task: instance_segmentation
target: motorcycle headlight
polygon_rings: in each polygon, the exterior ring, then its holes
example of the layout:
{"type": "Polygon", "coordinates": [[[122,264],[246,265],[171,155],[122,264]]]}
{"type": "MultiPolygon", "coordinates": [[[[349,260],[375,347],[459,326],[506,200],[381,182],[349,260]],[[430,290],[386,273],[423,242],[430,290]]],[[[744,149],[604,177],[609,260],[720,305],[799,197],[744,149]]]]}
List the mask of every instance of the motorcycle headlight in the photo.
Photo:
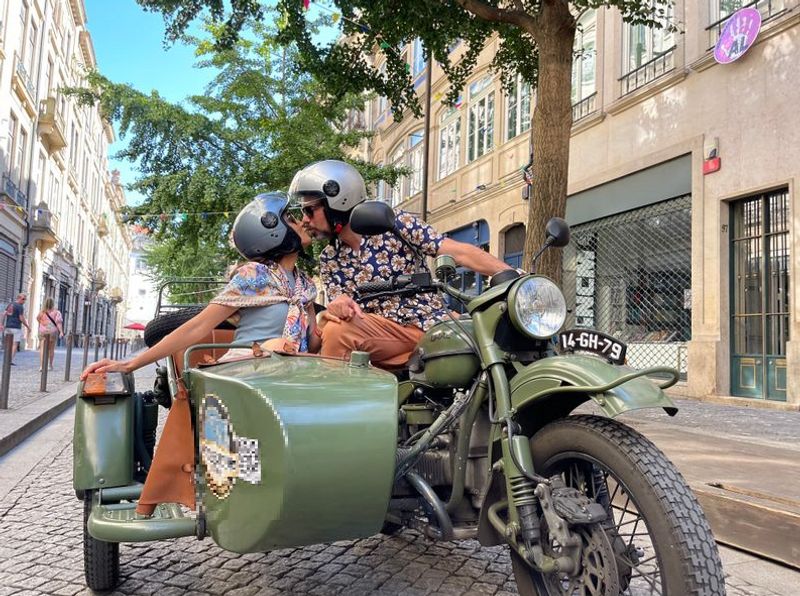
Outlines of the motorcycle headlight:
{"type": "Polygon", "coordinates": [[[537,339],[546,339],[556,334],[561,328],[566,318],[566,304],[563,294],[556,284],[548,278],[539,276],[530,276],[518,283],[511,289],[508,300],[509,311],[513,324],[521,331],[537,339]]]}

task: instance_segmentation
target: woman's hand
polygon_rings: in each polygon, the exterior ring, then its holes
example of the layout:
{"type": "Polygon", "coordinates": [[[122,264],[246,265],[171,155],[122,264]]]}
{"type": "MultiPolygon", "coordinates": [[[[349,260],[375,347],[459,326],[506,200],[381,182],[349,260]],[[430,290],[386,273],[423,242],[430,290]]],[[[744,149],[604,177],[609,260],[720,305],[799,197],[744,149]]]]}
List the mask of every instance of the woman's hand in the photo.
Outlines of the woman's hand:
{"type": "Polygon", "coordinates": [[[89,374],[94,373],[121,372],[128,373],[134,370],[129,361],[117,361],[105,358],[87,366],[87,368],[80,374],[80,380],[85,380],[89,374]]]}
{"type": "Polygon", "coordinates": [[[263,342],[259,345],[263,350],[270,351],[278,351],[292,353],[296,353],[298,349],[298,344],[288,339],[280,337],[282,338],[274,338],[263,342]]]}

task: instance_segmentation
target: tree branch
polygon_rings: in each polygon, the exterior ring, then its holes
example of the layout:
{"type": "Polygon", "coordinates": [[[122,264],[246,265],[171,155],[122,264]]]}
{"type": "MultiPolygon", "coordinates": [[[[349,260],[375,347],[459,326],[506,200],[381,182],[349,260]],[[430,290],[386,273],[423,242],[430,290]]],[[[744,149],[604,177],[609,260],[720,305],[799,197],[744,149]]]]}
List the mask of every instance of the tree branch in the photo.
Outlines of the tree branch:
{"type": "MultiPolygon", "coordinates": [[[[456,0],[457,4],[467,11],[489,22],[494,22],[505,23],[515,25],[533,35],[537,27],[537,20],[524,10],[512,10],[496,8],[486,3],[482,0],[456,0]]],[[[515,6],[520,7],[521,2],[514,2],[515,6]]]]}

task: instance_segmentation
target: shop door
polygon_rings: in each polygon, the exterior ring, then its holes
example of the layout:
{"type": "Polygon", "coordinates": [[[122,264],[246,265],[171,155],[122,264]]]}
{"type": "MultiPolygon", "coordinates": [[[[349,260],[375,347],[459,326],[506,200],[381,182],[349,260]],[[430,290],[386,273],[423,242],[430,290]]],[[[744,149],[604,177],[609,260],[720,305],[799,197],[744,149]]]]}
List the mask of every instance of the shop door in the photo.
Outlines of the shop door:
{"type": "Polygon", "coordinates": [[[732,275],[731,384],[733,395],[782,401],[786,401],[786,347],[789,331],[789,267],[790,261],[789,238],[789,193],[785,189],[756,196],[734,203],[732,211],[731,258],[732,275]]]}

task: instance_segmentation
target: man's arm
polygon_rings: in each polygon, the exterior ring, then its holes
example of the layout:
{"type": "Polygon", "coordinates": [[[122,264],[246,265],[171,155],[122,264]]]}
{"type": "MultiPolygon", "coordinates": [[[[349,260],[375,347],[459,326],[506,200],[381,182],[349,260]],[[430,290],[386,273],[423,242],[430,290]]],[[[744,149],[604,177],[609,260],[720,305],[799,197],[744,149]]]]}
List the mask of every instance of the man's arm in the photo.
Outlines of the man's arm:
{"type": "Polygon", "coordinates": [[[489,276],[493,275],[499,271],[512,268],[511,266],[493,256],[489,253],[473,245],[453,240],[454,239],[446,238],[441,243],[437,255],[447,254],[452,256],[458,265],[471,269],[481,274],[489,276]]]}

